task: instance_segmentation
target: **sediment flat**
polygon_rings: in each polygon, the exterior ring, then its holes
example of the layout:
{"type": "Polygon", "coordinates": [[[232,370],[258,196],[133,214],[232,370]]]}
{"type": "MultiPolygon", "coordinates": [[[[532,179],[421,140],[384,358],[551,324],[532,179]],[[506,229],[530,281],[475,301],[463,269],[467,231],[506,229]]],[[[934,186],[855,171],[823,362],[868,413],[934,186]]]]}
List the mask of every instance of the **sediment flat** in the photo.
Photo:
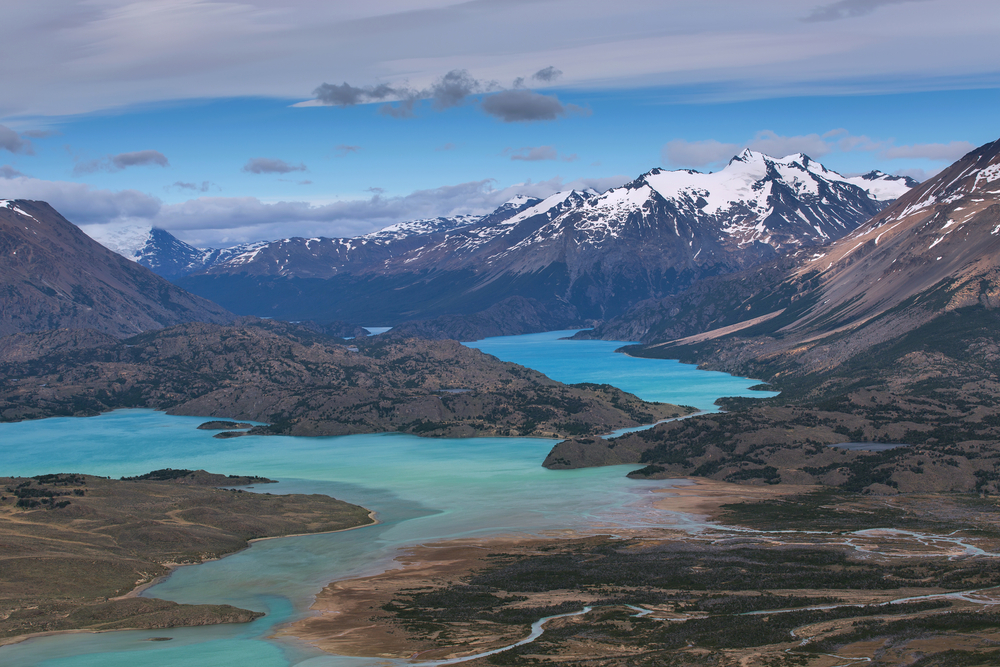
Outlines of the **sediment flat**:
{"type": "Polygon", "coordinates": [[[323,495],[274,495],[213,488],[196,482],[206,479],[228,483],[258,477],[232,477],[200,472],[164,480],[114,480],[81,474],[55,474],[24,478],[0,478],[0,645],[52,631],[162,628],[250,621],[262,614],[226,605],[187,605],[137,596],[138,592],[181,565],[200,563],[242,550],[254,539],[338,531],[375,522],[369,510],[323,495]]]}

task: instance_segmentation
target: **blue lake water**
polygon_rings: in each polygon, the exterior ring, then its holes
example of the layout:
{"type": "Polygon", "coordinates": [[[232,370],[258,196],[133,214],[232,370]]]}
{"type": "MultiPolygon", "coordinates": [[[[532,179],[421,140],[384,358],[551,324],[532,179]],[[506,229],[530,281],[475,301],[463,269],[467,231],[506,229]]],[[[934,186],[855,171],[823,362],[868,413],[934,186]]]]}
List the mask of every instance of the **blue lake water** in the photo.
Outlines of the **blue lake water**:
{"type": "MultiPolygon", "coordinates": [[[[91,418],[59,418],[0,425],[0,457],[5,475],[32,475],[53,472],[78,472],[116,477],[162,468],[200,468],[228,474],[254,474],[279,479],[280,483],[257,488],[273,493],[324,493],[376,510],[380,524],[340,533],[259,541],[246,550],[215,562],[180,569],[145,595],[189,603],[225,603],[267,612],[267,616],[251,624],[179,629],[51,636],[0,648],[0,665],[169,666],[354,667],[389,664],[393,661],[328,656],[292,640],[267,639],[276,626],[307,614],[314,594],[331,580],[376,573],[391,565],[400,548],[433,540],[499,534],[537,535],[566,530],[584,530],[614,534],[618,529],[661,525],[665,514],[651,507],[650,492],[671,485],[670,481],[635,481],[624,476],[634,465],[570,471],[548,471],[539,465],[555,440],[526,438],[426,439],[397,433],[319,438],[253,437],[219,440],[195,428],[203,418],[175,417],[147,410],[122,410],[91,418]],[[155,636],[172,636],[171,642],[148,642],[155,636]]],[[[746,390],[757,381],[704,372],[672,361],[632,359],[613,352],[621,343],[557,340],[571,332],[489,339],[472,344],[497,357],[530,366],[566,382],[608,382],[646,398],[712,409],[712,401],[722,395],[769,395],[746,390]]]]}
{"type": "Polygon", "coordinates": [[[614,351],[629,343],[617,341],[582,340],[578,341],[561,340],[579,331],[568,330],[525,335],[490,338],[467,344],[506,361],[511,361],[537,370],[560,382],[569,383],[589,382],[610,384],[647,400],[693,406],[704,411],[716,411],[715,400],[722,396],[764,397],[775,396],[776,392],[752,391],[748,388],[760,382],[719,372],[699,370],[693,365],[670,360],[635,358],[614,351]]]}

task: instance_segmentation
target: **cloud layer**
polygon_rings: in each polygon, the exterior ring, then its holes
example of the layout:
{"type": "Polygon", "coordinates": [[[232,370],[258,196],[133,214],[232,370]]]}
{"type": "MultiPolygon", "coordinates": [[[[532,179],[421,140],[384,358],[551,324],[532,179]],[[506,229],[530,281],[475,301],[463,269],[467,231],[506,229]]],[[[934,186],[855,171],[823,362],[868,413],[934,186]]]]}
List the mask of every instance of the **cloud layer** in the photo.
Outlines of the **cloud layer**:
{"type": "Polygon", "coordinates": [[[0,101],[0,118],[67,115],[164,100],[259,96],[305,100],[321,81],[335,82],[319,91],[325,102],[341,104],[406,99],[384,89],[379,82],[408,81],[407,89],[430,90],[443,73],[468,69],[483,81],[510,82],[525,75],[534,84],[596,89],[674,86],[682,96],[714,95],[742,99],[815,93],[887,92],[996,85],[999,68],[995,44],[1000,25],[995,0],[963,0],[960,10],[946,0],[813,0],[775,0],[764,3],[724,0],[707,3],[664,3],[660,0],[623,0],[610,12],[601,0],[546,0],[542,2],[458,2],[438,0],[362,4],[291,0],[148,2],[129,0],[34,0],[5,13],[0,68],[5,94],[0,101]]]}
{"type": "MultiPolygon", "coordinates": [[[[543,197],[567,189],[603,191],[630,180],[624,176],[566,181],[558,177],[538,182],[529,182],[498,188],[492,178],[415,191],[407,195],[387,196],[378,188],[372,188],[372,197],[317,204],[301,201],[264,202],[254,197],[200,197],[176,204],[166,204],[160,199],[135,190],[95,189],[79,183],[33,179],[13,170],[0,169],[5,197],[46,200],[69,220],[80,225],[93,225],[130,223],[155,225],[201,247],[233,245],[237,243],[294,236],[318,236],[340,237],[360,235],[400,221],[451,215],[488,213],[516,194],[543,197]]],[[[178,183],[174,186],[198,190],[211,184],[178,183]]]]}

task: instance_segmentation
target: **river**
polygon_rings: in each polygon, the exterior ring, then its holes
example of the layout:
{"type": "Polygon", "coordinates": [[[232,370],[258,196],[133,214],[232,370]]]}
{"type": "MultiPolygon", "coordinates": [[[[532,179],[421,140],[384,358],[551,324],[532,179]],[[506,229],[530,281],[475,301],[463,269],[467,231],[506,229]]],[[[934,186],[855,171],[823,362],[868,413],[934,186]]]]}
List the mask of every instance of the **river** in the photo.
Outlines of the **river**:
{"type": "MultiPolygon", "coordinates": [[[[375,510],[380,524],[340,533],[259,541],[246,550],[220,560],[180,569],[143,595],[190,603],[226,603],[268,613],[254,623],[165,630],[55,635],[0,648],[0,665],[247,667],[348,667],[389,664],[393,661],[328,656],[298,642],[267,640],[272,628],[306,614],[316,592],[332,580],[377,573],[390,566],[401,548],[434,540],[485,535],[539,535],[567,529],[613,532],[617,529],[660,525],[664,514],[650,506],[650,491],[670,486],[670,481],[635,481],[624,476],[635,465],[565,471],[548,471],[539,465],[555,441],[535,438],[427,439],[398,433],[315,438],[249,437],[221,440],[195,428],[204,418],[170,416],[150,410],[123,410],[89,418],[57,418],[0,425],[0,454],[6,475],[76,472],[117,477],[162,468],[203,468],[218,473],[263,475],[280,481],[265,488],[270,493],[325,493],[375,510]],[[159,635],[173,637],[169,642],[148,642],[159,635]]],[[[623,342],[560,340],[574,332],[550,333],[488,339],[470,345],[501,358],[532,367],[564,382],[608,382],[648,400],[675,402],[710,411],[719,396],[766,396],[770,393],[748,391],[757,381],[704,371],[673,361],[630,358],[614,352],[623,342]]]]}

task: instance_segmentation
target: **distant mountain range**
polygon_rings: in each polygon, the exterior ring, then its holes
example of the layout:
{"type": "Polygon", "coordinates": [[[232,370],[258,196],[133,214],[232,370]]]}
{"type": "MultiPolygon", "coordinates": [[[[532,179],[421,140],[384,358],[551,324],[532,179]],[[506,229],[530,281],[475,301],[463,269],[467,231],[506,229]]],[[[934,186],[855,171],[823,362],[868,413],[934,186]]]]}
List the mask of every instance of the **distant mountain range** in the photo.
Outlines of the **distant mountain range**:
{"type": "Polygon", "coordinates": [[[3,308],[0,312],[0,335],[62,328],[93,329],[119,337],[131,336],[141,332],[187,322],[200,321],[221,324],[233,322],[235,316],[213,303],[189,293],[94,241],[44,202],[20,200],[0,200],[0,290],[3,308]]]}
{"type": "Polygon", "coordinates": [[[106,230],[92,232],[101,242],[187,288],[240,313],[289,319],[340,320],[387,324],[446,315],[477,313],[515,296],[526,299],[537,308],[573,313],[577,322],[620,315],[636,302],[678,292],[703,277],[729,273],[846,235],[916,184],[910,179],[875,172],[847,179],[801,154],[776,159],[747,149],[717,173],[653,170],[625,185],[603,193],[568,191],[545,198],[515,197],[488,215],[404,222],[358,238],[292,238],[219,250],[199,250],[159,230],[133,230],[113,236],[106,230]]]}

